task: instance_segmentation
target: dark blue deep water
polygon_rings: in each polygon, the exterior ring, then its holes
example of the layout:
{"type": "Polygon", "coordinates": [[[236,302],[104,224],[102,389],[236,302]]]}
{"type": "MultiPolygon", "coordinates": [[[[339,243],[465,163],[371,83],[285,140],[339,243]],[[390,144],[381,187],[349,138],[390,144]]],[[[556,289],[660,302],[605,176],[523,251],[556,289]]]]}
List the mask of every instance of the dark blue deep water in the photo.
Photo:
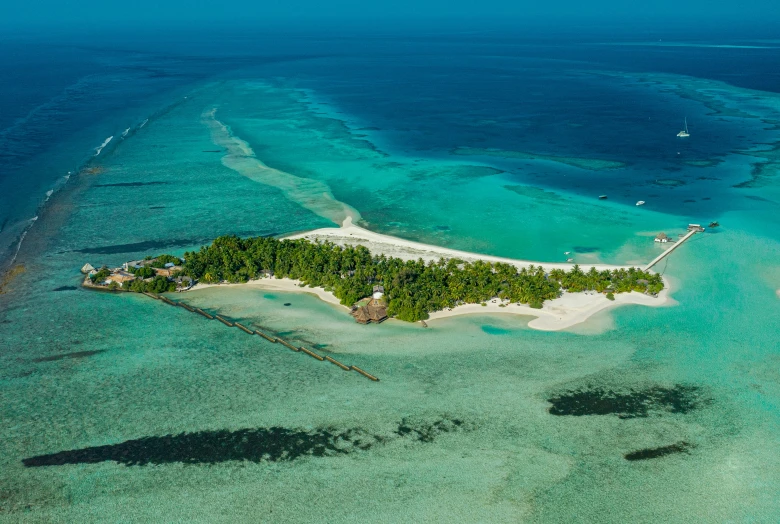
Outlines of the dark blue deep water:
{"type": "Polygon", "coordinates": [[[479,29],[421,28],[387,28],[374,32],[355,28],[314,33],[297,30],[256,33],[248,30],[200,32],[142,33],[49,36],[46,40],[7,36],[0,43],[0,218],[0,249],[6,258],[49,190],[62,184],[64,175],[79,168],[105,139],[139,123],[203,81],[228,75],[281,78],[290,85],[310,89],[342,110],[342,118],[381,132],[381,146],[423,156],[447,156],[458,147],[510,150],[530,154],[610,160],[626,164],[625,170],[540,173],[521,160],[492,157],[490,163],[516,176],[518,183],[530,183],[592,196],[603,193],[632,196],[632,187],[647,186],[643,194],[666,197],[658,204],[661,211],[682,214],[703,213],[720,191],[744,180],[745,173],[732,173],[735,180],[705,181],[683,163],[688,160],[717,162],[733,151],[745,151],[763,142],[762,122],[738,126],[715,108],[671,94],[666,97],[637,84],[637,73],[668,73],[721,81],[745,88],[780,92],[780,45],[762,43],[762,29],[703,32],[643,31],[567,28],[548,31],[484,27],[479,29]],[[686,116],[697,139],[681,143],[674,135],[686,116]],[[613,45],[663,40],[695,46],[613,45]]]}

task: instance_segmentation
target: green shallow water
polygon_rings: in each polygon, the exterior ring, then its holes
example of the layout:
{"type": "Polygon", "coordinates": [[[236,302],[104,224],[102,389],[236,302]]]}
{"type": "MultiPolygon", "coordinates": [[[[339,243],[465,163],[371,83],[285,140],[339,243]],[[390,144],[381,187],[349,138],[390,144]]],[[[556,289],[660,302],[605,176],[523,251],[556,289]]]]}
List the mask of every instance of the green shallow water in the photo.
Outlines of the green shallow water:
{"type": "MultiPolygon", "coordinates": [[[[85,262],[113,264],[158,251],[181,253],[222,234],[278,234],[332,225],[332,221],[299,204],[272,181],[264,184],[226,166],[200,116],[211,107],[268,167],[326,184],[334,198],[358,210],[365,224],[379,231],[457,248],[538,260],[559,260],[569,249],[581,261],[647,261],[660,248],[649,241],[658,230],[680,230],[688,219],[518,183],[490,165],[450,159],[416,158],[375,147],[333,116],[312,110],[308,94],[270,83],[229,81],[207,86],[127,140],[102,161],[103,173],[82,178],[29,243],[26,267],[3,298],[1,371],[0,521],[174,521],[481,522],[772,521],[779,513],[778,436],[780,283],[775,184],[762,189],[761,198],[720,216],[723,229],[697,236],[661,267],[673,282],[676,306],[660,308],[624,307],[564,333],[544,333],[527,328],[527,317],[471,316],[432,322],[428,329],[396,321],[360,327],[344,312],[309,295],[277,293],[250,288],[210,289],[171,297],[265,330],[378,375],[378,383],[148,297],[89,292],[78,288],[78,270],[85,262]],[[23,458],[187,432],[276,427],[300,432],[299,447],[319,428],[364,439],[338,443],[346,452],[284,460],[222,460],[225,438],[201,442],[212,451],[191,454],[191,463],[165,462],[134,466],[113,461],[24,468],[23,458]],[[650,408],[648,416],[556,416],[548,413],[553,396],[599,388],[639,395],[650,408]],[[647,392],[657,388],[693,388],[691,409],[654,408],[647,392]],[[689,451],[651,460],[627,461],[624,453],[687,442],[689,451]]],[[[148,456],[171,457],[171,449],[150,442],[148,456]]]]}

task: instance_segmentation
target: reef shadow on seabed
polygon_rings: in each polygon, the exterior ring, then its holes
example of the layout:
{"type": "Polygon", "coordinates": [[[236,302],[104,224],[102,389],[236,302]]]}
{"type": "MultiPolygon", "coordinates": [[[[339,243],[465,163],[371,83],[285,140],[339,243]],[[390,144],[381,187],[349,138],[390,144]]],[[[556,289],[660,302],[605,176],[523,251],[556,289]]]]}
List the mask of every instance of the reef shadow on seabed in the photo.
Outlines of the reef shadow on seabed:
{"type": "Polygon", "coordinates": [[[695,446],[684,441],[681,441],[674,444],[653,448],[647,448],[630,452],[625,454],[624,458],[629,461],[638,461],[658,458],[673,454],[686,453],[695,446]]]}
{"type": "Polygon", "coordinates": [[[161,436],[153,436],[130,440],[115,444],[91,447],[35,456],[21,460],[25,467],[35,467],[74,464],[88,464],[111,461],[131,466],[138,465],[177,463],[196,464],[212,464],[230,461],[271,462],[289,462],[305,457],[331,457],[367,450],[395,439],[401,439],[429,443],[441,434],[473,429],[472,425],[464,423],[461,419],[443,417],[431,422],[410,422],[406,419],[402,420],[388,436],[373,434],[359,428],[338,429],[329,427],[310,430],[303,430],[278,427],[232,430],[212,430],[161,436]]]}
{"type": "Polygon", "coordinates": [[[620,388],[610,389],[600,386],[587,386],[583,388],[570,390],[551,396],[548,400],[552,405],[548,410],[550,414],[558,416],[615,415],[623,419],[643,417],[665,413],[680,414],[687,414],[710,402],[710,399],[705,397],[700,387],[692,385],[676,384],[670,387],[657,385],[641,388],[620,388]]]}

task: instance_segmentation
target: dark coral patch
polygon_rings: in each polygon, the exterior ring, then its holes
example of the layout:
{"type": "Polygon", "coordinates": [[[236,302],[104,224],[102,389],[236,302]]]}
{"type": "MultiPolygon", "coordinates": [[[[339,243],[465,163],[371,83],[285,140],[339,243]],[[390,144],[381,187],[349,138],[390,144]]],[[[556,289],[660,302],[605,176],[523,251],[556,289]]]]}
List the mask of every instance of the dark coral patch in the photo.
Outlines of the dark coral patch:
{"type": "Polygon", "coordinates": [[[674,444],[656,448],[647,448],[628,453],[624,455],[624,459],[631,461],[645,460],[657,458],[672,454],[681,453],[687,453],[693,446],[684,441],[681,441],[674,444]]]}
{"type": "Polygon", "coordinates": [[[397,427],[396,434],[402,437],[408,437],[414,440],[422,442],[431,442],[439,435],[456,431],[464,426],[464,422],[456,418],[452,419],[446,418],[441,419],[432,423],[422,423],[414,424],[409,422],[405,417],[397,427]]]}
{"type": "Polygon", "coordinates": [[[630,389],[622,391],[616,391],[599,387],[569,391],[547,399],[552,405],[549,409],[550,414],[559,416],[614,415],[624,419],[642,417],[660,413],[688,413],[696,409],[704,402],[698,387],[678,384],[672,387],[655,386],[642,389],[630,389]]]}
{"type": "Polygon", "coordinates": [[[341,430],[333,428],[322,428],[311,430],[299,430],[279,427],[233,430],[203,431],[173,435],[145,437],[111,445],[97,446],[30,457],[22,460],[25,467],[36,467],[72,464],[88,464],[110,461],[128,465],[166,464],[170,463],[209,464],[231,461],[274,462],[287,462],[306,457],[328,457],[368,450],[393,438],[405,438],[409,440],[430,443],[437,435],[466,428],[461,419],[442,418],[431,423],[426,422],[412,423],[404,419],[395,430],[392,437],[371,434],[361,429],[350,428],[341,430]]]}
{"type": "Polygon", "coordinates": [[[57,292],[62,291],[69,291],[76,290],[79,288],[75,286],[59,286],[61,287],[54,288],[53,291],[57,292]]]}
{"type": "Polygon", "coordinates": [[[35,358],[31,361],[37,363],[54,361],[66,359],[72,359],[83,358],[91,356],[105,352],[105,350],[93,350],[89,351],[83,351],[66,353],[44,357],[35,358]]]}

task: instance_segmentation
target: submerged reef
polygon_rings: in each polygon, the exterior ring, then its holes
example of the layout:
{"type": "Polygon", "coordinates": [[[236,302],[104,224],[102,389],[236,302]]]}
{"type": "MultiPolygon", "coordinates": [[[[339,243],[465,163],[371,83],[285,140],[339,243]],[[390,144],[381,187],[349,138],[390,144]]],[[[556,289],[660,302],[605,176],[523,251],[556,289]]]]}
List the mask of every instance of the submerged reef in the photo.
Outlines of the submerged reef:
{"type": "Polygon", "coordinates": [[[678,384],[671,387],[653,386],[641,389],[630,389],[619,391],[597,387],[567,391],[547,399],[552,405],[549,409],[550,414],[559,416],[614,415],[624,419],[648,416],[652,414],[667,413],[687,414],[701,406],[706,400],[702,398],[700,387],[678,384]]]}
{"type": "Polygon", "coordinates": [[[686,453],[694,446],[684,441],[681,441],[674,444],[655,448],[648,448],[635,451],[625,454],[624,457],[626,460],[633,461],[645,460],[657,458],[672,454],[681,453],[686,453]]]}
{"type": "Polygon", "coordinates": [[[231,461],[274,462],[287,462],[306,457],[325,457],[348,454],[359,451],[364,451],[398,438],[427,443],[433,442],[438,435],[471,428],[461,420],[444,417],[432,422],[414,422],[404,419],[400,422],[390,436],[372,434],[358,428],[322,428],[306,430],[277,427],[233,430],[210,430],[172,435],[144,437],[114,444],[64,451],[27,458],[22,461],[25,467],[36,467],[72,464],[88,464],[111,461],[131,466],[168,463],[209,464],[231,461]]]}
{"type": "Polygon", "coordinates": [[[66,353],[44,357],[35,358],[31,361],[35,363],[48,362],[66,359],[74,359],[83,358],[106,352],[106,350],[89,350],[87,351],[83,351],[66,353]]]}

